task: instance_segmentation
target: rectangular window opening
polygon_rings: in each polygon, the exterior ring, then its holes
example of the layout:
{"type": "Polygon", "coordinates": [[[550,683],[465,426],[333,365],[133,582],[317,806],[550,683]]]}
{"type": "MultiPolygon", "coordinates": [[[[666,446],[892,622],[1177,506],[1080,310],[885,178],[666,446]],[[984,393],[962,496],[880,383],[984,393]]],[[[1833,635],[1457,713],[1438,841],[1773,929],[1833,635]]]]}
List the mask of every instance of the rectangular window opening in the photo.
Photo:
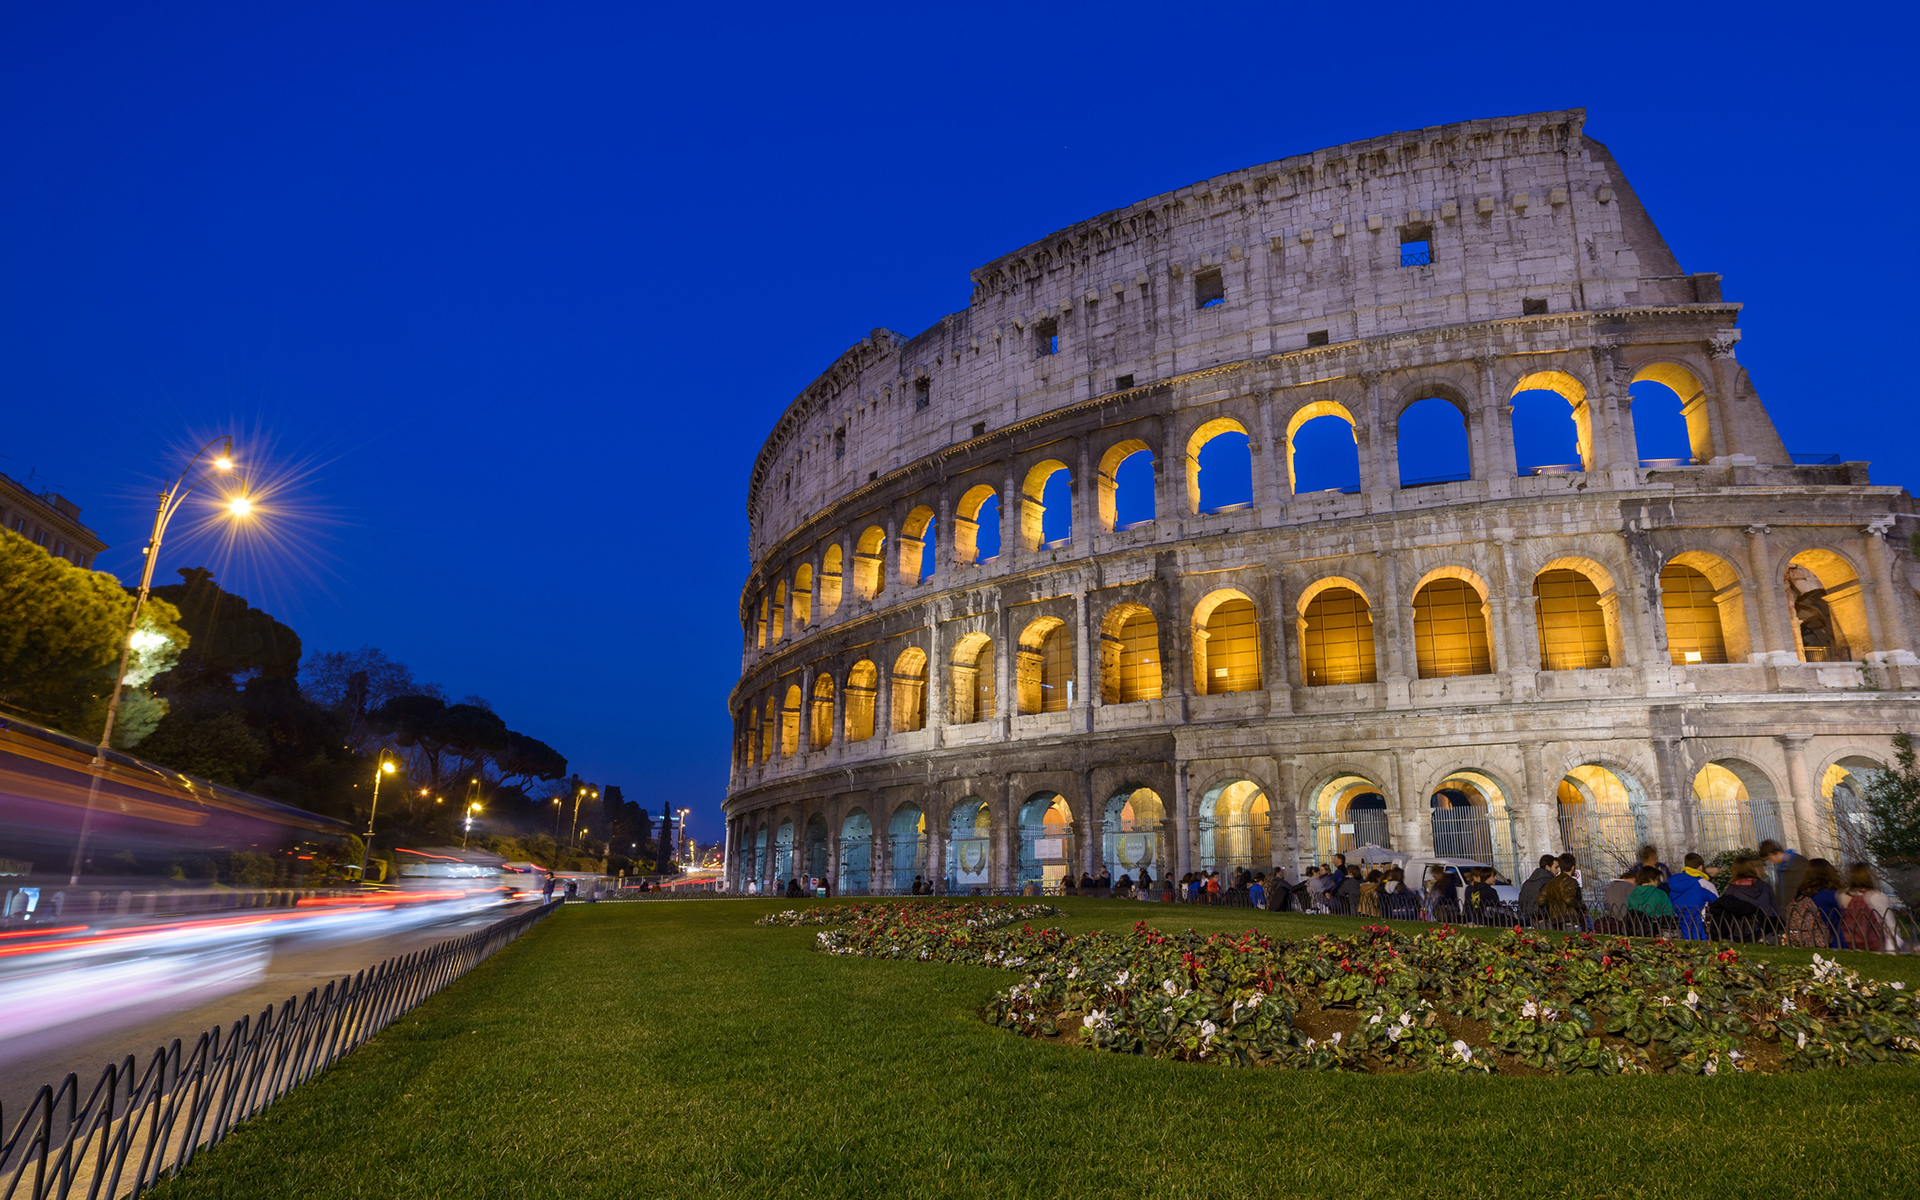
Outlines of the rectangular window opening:
{"type": "Polygon", "coordinates": [[[1523,315],[1546,315],[1549,311],[1548,301],[1543,298],[1524,298],[1523,303],[1523,315]]]}
{"type": "Polygon", "coordinates": [[[844,458],[846,447],[846,430],[844,426],[836,430],[834,437],[835,459],[844,458]]]}
{"type": "Polygon", "coordinates": [[[924,410],[930,407],[931,399],[931,384],[929,378],[921,378],[915,381],[915,407],[916,411],[924,410]]]}
{"type": "Polygon", "coordinates": [[[1196,308],[1203,309],[1224,304],[1225,292],[1222,272],[1217,269],[1199,271],[1194,278],[1196,308]]]}
{"type": "Polygon", "coordinates": [[[1330,331],[1326,330],[1308,332],[1306,344],[1310,347],[1325,346],[1329,345],[1330,331]]]}
{"type": "Polygon", "coordinates": [[[1058,324],[1056,319],[1048,318],[1039,322],[1035,327],[1037,356],[1046,356],[1058,354],[1059,350],[1058,324]]]}
{"type": "Polygon", "coordinates": [[[1126,390],[1135,387],[1135,376],[1131,374],[1127,374],[1118,376],[1115,381],[1115,386],[1116,390],[1126,390]]]}
{"type": "Polygon", "coordinates": [[[987,429],[986,422],[975,422],[972,426],[971,436],[977,438],[985,435],[987,429]]]}
{"type": "Polygon", "coordinates": [[[1431,240],[1431,225],[1419,224],[1400,228],[1400,266],[1430,266],[1433,259],[1431,240]]]}

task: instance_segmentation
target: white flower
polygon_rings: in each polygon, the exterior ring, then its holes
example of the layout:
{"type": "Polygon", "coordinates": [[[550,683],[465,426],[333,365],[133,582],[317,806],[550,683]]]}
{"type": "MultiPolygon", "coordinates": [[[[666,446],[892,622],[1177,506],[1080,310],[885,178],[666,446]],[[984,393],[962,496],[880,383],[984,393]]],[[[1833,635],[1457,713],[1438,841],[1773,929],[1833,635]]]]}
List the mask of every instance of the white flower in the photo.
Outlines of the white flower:
{"type": "Polygon", "coordinates": [[[1257,1008],[1264,998],[1261,992],[1255,991],[1246,1002],[1248,1009],[1257,1008]]]}
{"type": "Polygon", "coordinates": [[[1217,1034],[1218,1028],[1211,1020],[1206,1020],[1201,1023],[1200,1031],[1203,1039],[1209,1040],[1217,1034]]]}
{"type": "Polygon", "coordinates": [[[1107,1014],[1101,1010],[1096,1010],[1083,1018],[1083,1027],[1089,1028],[1102,1027],[1107,1019],[1107,1014]]]}
{"type": "Polygon", "coordinates": [[[1687,995],[1685,1003],[1688,1008],[1697,1010],[1699,998],[1697,992],[1690,990],[1687,995]]]}
{"type": "Polygon", "coordinates": [[[1335,1032],[1330,1039],[1330,1044],[1337,1045],[1341,1042],[1343,1036],[1341,1032],[1335,1032]]]}
{"type": "Polygon", "coordinates": [[[1411,1013],[1403,1012],[1400,1017],[1400,1022],[1402,1026],[1410,1027],[1413,1023],[1414,1019],[1411,1013]]]}
{"type": "Polygon", "coordinates": [[[1177,994],[1176,985],[1170,980],[1163,980],[1162,987],[1169,996],[1173,996],[1177,994]]]}
{"type": "Polygon", "coordinates": [[[1470,1062],[1472,1058],[1472,1051],[1469,1045],[1463,1040],[1455,1040],[1452,1044],[1452,1048],[1456,1056],[1463,1062],[1470,1062]]]}
{"type": "Polygon", "coordinates": [[[1902,981],[1894,981],[1889,984],[1890,987],[1895,990],[1905,990],[1906,984],[1902,981]]]}
{"type": "Polygon", "coordinates": [[[1369,1018],[1369,1024],[1379,1024],[1382,1020],[1382,1014],[1377,1012],[1369,1018]]]}
{"type": "Polygon", "coordinates": [[[1131,972],[1123,970],[1118,976],[1115,981],[1115,986],[1121,987],[1125,987],[1129,981],[1131,972]]]}
{"type": "Polygon", "coordinates": [[[1520,1011],[1523,1018],[1531,1019],[1536,1017],[1538,1013],[1538,1008],[1534,1001],[1530,999],[1522,1003],[1520,1011]]]}
{"type": "Polygon", "coordinates": [[[1796,1045],[1798,1049],[1804,1049],[1807,1043],[1807,1037],[1805,1032],[1801,1031],[1797,1035],[1796,1045]]]}
{"type": "Polygon", "coordinates": [[[1399,1025],[1389,1026],[1389,1037],[1391,1042],[1398,1042],[1406,1031],[1405,1026],[1399,1025]]]}
{"type": "Polygon", "coordinates": [[[1317,1043],[1312,1037],[1308,1037],[1305,1043],[1304,1048],[1309,1051],[1313,1050],[1316,1047],[1317,1043]]]}
{"type": "Polygon", "coordinates": [[[1078,965],[1071,967],[1066,977],[1069,979],[1077,978],[1079,974],[1079,970],[1078,965]]]}
{"type": "Polygon", "coordinates": [[[1796,1006],[1790,998],[1784,998],[1781,1002],[1780,1007],[1782,1012],[1785,1013],[1796,1011],[1796,1006]]]}
{"type": "Polygon", "coordinates": [[[1709,1058],[1703,1067],[1703,1074],[1708,1075],[1717,1075],[1718,1057],[1709,1058]]]}

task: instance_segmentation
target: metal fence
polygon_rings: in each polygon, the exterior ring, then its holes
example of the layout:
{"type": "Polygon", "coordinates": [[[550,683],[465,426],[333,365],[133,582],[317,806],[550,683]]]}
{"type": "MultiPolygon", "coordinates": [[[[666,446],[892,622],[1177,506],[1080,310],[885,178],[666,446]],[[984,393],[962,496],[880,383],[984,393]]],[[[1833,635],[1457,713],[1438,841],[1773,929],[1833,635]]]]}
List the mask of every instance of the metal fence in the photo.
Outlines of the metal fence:
{"type": "Polygon", "coordinates": [[[102,1199],[147,1190],[188,1165],[201,1146],[210,1146],[299,1084],[315,1076],[547,916],[556,906],[543,904],[476,932],[381,964],[236,1021],[224,1035],[220,1026],[201,1034],[189,1050],[177,1039],[155,1051],[143,1070],[132,1055],[105,1069],[91,1089],[83,1094],[78,1074],[41,1088],[0,1147],[0,1200],[61,1200],[81,1196],[102,1199]]]}

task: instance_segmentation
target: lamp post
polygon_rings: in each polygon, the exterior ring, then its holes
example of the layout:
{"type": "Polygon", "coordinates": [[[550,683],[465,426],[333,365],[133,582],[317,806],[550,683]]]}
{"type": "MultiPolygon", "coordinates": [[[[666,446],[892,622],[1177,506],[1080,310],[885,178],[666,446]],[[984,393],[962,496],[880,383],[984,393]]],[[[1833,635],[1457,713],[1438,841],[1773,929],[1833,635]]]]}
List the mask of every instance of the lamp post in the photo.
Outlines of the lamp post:
{"type": "Polygon", "coordinates": [[[383,749],[380,753],[374,777],[373,797],[370,807],[368,824],[363,843],[363,851],[359,871],[359,881],[364,885],[366,867],[368,862],[374,829],[374,821],[377,810],[379,788],[382,776],[396,772],[396,766],[388,756],[388,751],[383,749]]]}
{"type": "Polygon", "coordinates": [[[467,847],[474,813],[479,812],[481,806],[477,803],[470,803],[466,813],[462,844],[463,849],[467,847]]]}
{"type": "Polygon", "coordinates": [[[677,825],[678,831],[677,846],[682,854],[686,854],[685,826],[687,817],[691,808],[683,807],[678,810],[678,821],[677,825]]]}
{"type": "MultiPolygon", "coordinates": [[[[231,437],[214,438],[199,450],[168,491],[160,495],[150,539],[145,549],[145,560],[141,581],[122,648],[101,737],[90,765],[92,774],[82,826],[74,854],[69,887],[78,884],[88,837],[116,717],[140,616],[149,597],[161,543],[168,525],[188,495],[208,480],[221,475],[231,475],[234,465],[231,437]],[[191,483],[186,482],[216,445],[221,450],[209,460],[208,470],[191,483]]],[[[226,507],[231,517],[244,518],[252,513],[254,507],[242,488],[227,497],[226,507]]]]}
{"type": "Polygon", "coordinates": [[[578,843],[577,833],[578,827],[578,815],[582,800],[590,794],[597,799],[599,795],[598,790],[583,787],[577,790],[569,833],[569,840],[577,849],[578,843]]]}

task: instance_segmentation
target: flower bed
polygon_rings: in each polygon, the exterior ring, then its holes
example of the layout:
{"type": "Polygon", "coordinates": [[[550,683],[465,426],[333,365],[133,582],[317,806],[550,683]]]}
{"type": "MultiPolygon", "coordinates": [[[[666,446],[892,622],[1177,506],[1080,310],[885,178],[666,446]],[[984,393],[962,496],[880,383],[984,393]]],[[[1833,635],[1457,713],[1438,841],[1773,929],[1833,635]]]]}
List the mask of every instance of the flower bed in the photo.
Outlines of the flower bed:
{"type": "Polygon", "coordinates": [[[818,948],[832,954],[970,963],[1023,970],[1026,978],[988,1001],[985,1018],[1024,1036],[1067,1039],[1114,1052],[1303,1069],[1714,1074],[1812,1069],[1879,1061],[1920,1062],[1920,1011],[1904,984],[1869,981],[1818,954],[1807,968],[1745,960],[1736,949],[1700,943],[1512,931],[1500,939],[1471,939],[1443,926],[1413,936],[1379,925],[1348,938],[1272,939],[1253,931],[1237,936],[1163,933],[1140,923],[1128,934],[1068,934],[1026,923],[1056,913],[1044,905],[950,903],[826,906],[764,918],[762,924],[823,925],[818,948]]]}

